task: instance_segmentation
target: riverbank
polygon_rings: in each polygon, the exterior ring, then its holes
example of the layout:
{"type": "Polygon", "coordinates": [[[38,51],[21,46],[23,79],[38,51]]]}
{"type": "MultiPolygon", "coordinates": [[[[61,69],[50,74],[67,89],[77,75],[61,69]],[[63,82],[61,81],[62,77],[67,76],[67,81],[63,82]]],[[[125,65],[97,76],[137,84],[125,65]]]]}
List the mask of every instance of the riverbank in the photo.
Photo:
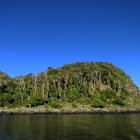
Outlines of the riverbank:
{"type": "Polygon", "coordinates": [[[24,115],[33,114],[121,114],[136,113],[140,113],[140,109],[136,108],[129,109],[125,108],[112,108],[114,109],[108,108],[82,108],[70,109],[66,108],[62,109],[46,108],[42,107],[29,108],[25,108],[24,107],[20,108],[10,108],[12,109],[6,108],[0,108],[0,115],[13,115],[11,114],[19,115],[26,114],[24,115]]]}

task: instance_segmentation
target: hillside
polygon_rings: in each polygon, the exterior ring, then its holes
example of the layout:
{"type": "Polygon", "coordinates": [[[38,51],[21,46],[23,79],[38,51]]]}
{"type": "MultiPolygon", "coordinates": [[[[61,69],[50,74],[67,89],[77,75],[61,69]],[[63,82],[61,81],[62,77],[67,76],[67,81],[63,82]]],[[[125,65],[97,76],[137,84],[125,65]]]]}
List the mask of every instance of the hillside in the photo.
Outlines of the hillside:
{"type": "Polygon", "coordinates": [[[130,106],[134,106],[139,103],[140,99],[140,95],[138,87],[134,84],[130,77],[123,71],[119,68],[109,63],[103,62],[76,62],[78,63],[68,64],[63,66],[55,69],[50,67],[48,68],[47,72],[40,73],[35,75],[31,74],[14,78],[11,78],[7,75],[0,71],[0,107],[30,107],[43,106],[47,108],[51,107],[52,108],[57,108],[72,107],[70,108],[84,107],[86,106],[95,108],[98,107],[102,108],[105,107],[113,107],[120,106],[118,107],[130,106]]]}

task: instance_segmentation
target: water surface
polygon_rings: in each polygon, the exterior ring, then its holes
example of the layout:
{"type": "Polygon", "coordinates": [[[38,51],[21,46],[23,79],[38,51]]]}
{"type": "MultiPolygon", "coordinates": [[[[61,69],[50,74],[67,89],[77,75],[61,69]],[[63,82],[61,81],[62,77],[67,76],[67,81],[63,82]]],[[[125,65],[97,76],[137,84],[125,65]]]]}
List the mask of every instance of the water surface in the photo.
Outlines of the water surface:
{"type": "Polygon", "coordinates": [[[123,115],[117,114],[96,115],[94,114],[87,115],[83,114],[85,115],[1,115],[0,118],[0,140],[64,140],[117,140],[140,140],[140,114],[121,114],[123,115]]]}

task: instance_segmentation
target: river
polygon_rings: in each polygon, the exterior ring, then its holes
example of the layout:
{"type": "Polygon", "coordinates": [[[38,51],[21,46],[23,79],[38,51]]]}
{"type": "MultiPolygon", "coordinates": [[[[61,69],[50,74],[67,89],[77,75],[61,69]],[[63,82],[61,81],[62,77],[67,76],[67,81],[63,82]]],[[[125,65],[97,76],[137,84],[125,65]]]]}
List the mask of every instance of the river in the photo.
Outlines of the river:
{"type": "Polygon", "coordinates": [[[100,114],[82,114],[84,115],[78,114],[76,115],[72,114],[74,115],[0,115],[0,140],[140,140],[140,114],[104,114],[106,115],[100,114]]]}

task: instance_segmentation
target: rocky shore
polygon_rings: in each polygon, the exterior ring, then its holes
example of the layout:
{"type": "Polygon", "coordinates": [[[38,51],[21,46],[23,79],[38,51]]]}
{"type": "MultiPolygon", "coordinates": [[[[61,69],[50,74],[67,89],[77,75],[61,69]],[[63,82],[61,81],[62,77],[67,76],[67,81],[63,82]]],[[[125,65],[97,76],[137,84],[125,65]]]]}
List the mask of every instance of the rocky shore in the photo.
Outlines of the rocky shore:
{"type": "Polygon", "coordinates": [[[20,115],[24,115],[28,114],[26,115],[35,114],[123,114],[136,113],[140,113],[140,109],[136,108],[132,109],[121,108],[123,109],[117,108],[112,109],[110,108],[102,108],[104,109],[98,108],[85,108],[87,109],[83,108],[69,109],[68,108],[66,109],[67,108],[61,109],[47,108],[39,107],[31,108],[27,108],[21,107],[23,108],[10,108],[12,109],[6,108],[0,108],[0,115],[13,115],[11,114],[20,115]]]}

